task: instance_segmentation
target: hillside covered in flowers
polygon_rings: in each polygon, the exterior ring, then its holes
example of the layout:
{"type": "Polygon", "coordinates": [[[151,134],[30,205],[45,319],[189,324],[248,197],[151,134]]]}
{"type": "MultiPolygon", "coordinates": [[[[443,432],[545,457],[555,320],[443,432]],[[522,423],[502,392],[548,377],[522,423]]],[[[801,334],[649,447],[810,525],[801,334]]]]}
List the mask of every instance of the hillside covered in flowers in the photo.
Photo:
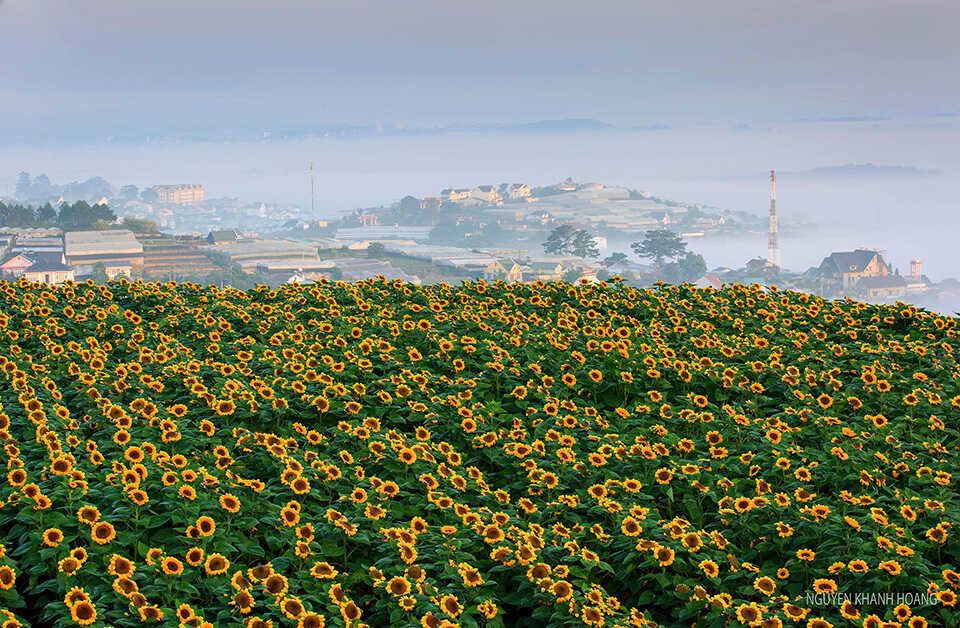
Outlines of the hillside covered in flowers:
{"type": "Polygon", "coordinates": [[[958,624],[960,504],[957,491],[960,401],[958,320],[910,307],[837,302],[756,285],[700,290],[688,286],[643,290],[611,285],[469,283],[420,287],[382,280],[247,291],[169,283],[74,284],[61,287],[0,283],[0,432],[6,476],[0,488],[0,603],[7,626],[362,626],[808,626],[941,626],[958,624]],[[901,595],[891,603],[861,593],[901,595]]]}

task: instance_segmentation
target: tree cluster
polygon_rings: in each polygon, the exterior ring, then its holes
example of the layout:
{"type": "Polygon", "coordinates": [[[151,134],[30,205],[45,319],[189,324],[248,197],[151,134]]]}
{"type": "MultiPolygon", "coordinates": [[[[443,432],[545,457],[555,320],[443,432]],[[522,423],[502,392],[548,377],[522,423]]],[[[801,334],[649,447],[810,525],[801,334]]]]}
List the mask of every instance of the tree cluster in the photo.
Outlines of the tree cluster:
{"type": "Polygon", "coordinates": [[[72,204],[63,204],[57,208],[48,203],[37,208],[27,205],[16,204],[8,206],[0,201],[0,226],[7,227],[58,227],[68,230],[94,229],[104,227],[116,221],[117,217],[111,209],[105,205],[91,205],[84,201],[79,201],[72,204]]]}
{"type": "Polygon", "coordinates": [[[31,178],[30,174],[22,171],[18,176],[16,187],[16,196],[22,200],[39,201],[41,202],[62,197],[66,199],[96,199],[113,196],[113,187],[101,177],[94,177],[82,182],[78,181],[65,184],[53,184],[47,175],[43,174],[31,178]]]}
{"type": "Polygon", "coordinates": [[[549,235],[543,245],[545,253],[556,255],[571,255],[585,258],[598,257],[600,253],[594,237],[585,230],[571,224],[564,224],[555,228],[549,235]]]}
{"type": "Polygon", "coordinates": [[[706,271],[706,263],[701,255],[686,251],[686,244],[679,235],[669,230],[661,229],[646,232],[642,241],[631,244],[631,248],[639,257],[652,260],[656,266],[657,274],[660,279],[669,283],[681,283],[694,281],[702,276],[706,271]]]}

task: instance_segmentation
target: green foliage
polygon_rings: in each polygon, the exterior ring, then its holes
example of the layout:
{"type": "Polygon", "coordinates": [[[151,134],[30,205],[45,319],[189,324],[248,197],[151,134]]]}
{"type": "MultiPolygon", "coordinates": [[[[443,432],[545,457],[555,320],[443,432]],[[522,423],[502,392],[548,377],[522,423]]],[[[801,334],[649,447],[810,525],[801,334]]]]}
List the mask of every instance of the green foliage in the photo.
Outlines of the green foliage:
{"type": "Polygon", "coordinates": [[[608,266],[627,261],[628,257],[625,253],[619,252],[615,252],[605,258],[602,262],[605,266],[608,266]]]}
{"type": "Polygon", "coordinates": [[[136,233],[154,234],[159,233],[159,230],[156,222],[148,219],[125,217],[120,226],[136,233]]]}
{"type": "Polygon", "coordinates": [[[108,280],[105,263],[101,262],[96,262],[93,266],[90,277],[96,284],[105,284],[108,280]]]}
{"type": "Polygon", "coordinates": [[[571,224],[562,224],[553,229],[543,244],[544,251],[549,254],[558,255],[572,255],[582,257],[595,257],[599,256],[599,250],[591,234],[571,224]]]}
{"type": "Polygon", "coordinates": [[[640,257],[653,260],[655,264],[662,265],[665,260],[678,258],[686,253],[686,245],[679,235],[669,230],[661,229],[646,232],[642,241],[631,245],[631,249],[640,257]]]}
{"type": "Polygon", "coordinates": [[[90,205],[84,201],[79,201],[73,204],[64,204],[59,207],[59,214],[56,209],[48,203],[38,208],[32,206],[19,204],[7,205],[0,201],[0,226],[13,227],[26,227],[57,226],[68,230],[108,228],[117,218],[113,211],[104,205],[90,205]]]}
{"type": "Polygon", "coordinates": [[[706,273],[707,267],[704,259],[701,255],[687,252],[685,256],[673,262],[665,264],[660,267],[660,275],[662,280],[671,283],[677,284],[687,282],[694,282],[706,273]]]}

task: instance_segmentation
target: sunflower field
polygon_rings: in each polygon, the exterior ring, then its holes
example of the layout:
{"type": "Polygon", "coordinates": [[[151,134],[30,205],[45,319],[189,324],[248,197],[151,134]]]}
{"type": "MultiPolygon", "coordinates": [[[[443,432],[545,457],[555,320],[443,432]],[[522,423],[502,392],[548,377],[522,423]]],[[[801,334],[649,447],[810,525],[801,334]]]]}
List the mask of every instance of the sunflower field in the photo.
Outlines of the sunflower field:
{"type": "Polygon", "coordinates": [[[0,498],[0,623],[9,626],[423,626],[908,626],[960,626],[960,501],[957,490],[960,404],[959,320],[915,308],[835,301],[755,285],[700,290],[690,286],[637,290],[615,281],[598,285],[474,283],[420,287],[380,278],[246,291],[172,283],[0,284],[0,438],[5,466],[0,498]]]}

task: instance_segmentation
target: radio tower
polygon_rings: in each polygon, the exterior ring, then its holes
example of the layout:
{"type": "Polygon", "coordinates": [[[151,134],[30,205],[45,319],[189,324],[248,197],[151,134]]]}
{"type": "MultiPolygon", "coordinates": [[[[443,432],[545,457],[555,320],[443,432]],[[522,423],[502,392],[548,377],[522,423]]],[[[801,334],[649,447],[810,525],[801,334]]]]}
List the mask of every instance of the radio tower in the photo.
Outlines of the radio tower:
{"type": "Polygon", "coordinates": [[[314,169],[313,162],[311,159],[309,162],[309,169],[311,192],[311,219],[315,217],[315,188],[314,169]]]}
{"type": "Polygon", "coordinates": [[[769,221],[768,252],[768,263],[772,266],[779,268],[781,264],[780,257],[780,252],[778,236],[778,226],[776,210],[775,189],[775,172],[771,169],[770,174],[771,191],[770,196],[769,221]]]}

